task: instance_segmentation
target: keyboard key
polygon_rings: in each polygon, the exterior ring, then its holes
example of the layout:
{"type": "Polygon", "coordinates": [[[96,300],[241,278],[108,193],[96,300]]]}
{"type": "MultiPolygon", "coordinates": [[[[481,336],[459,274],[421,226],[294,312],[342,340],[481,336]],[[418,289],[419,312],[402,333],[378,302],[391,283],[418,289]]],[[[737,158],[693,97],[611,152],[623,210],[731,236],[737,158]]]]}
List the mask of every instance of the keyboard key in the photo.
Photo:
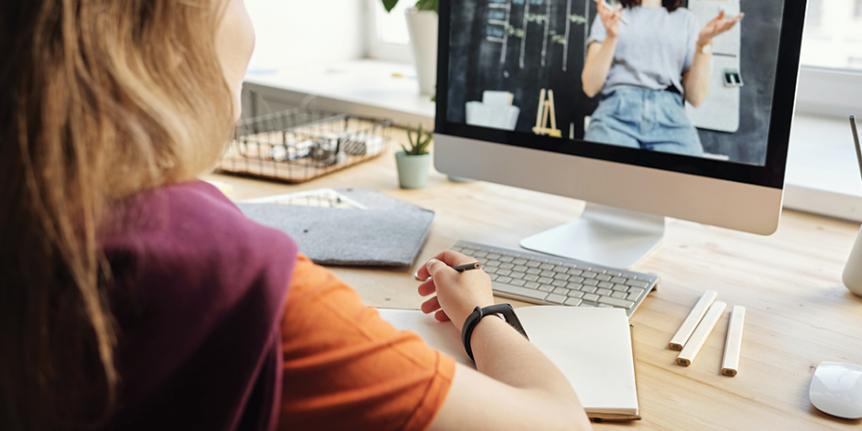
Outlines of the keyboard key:
{"type": "Polygon", "coordinates": [[[579,283],[569,282],[566,287],[570,289],[579,290],[583,287],[583,285],[579,283]]]}
{"type": "Polygon", "coordinates": [[[538,300],[544,300],[548,294],[546,292],[542,292],[537,290],[502,284],[498,284],[494,286],[494,291],[528,298],[538,300]]]}
{"type": "Polygon", "coordinates": [[[584,280],[583,284],[589,286],[597,286],[599,282],[596,280],[594,279],[584,280]]]}
{"type": "Polygon", "coordinates": [[[513,260],[513,263],[517,265],[523,265],[527,263],[527,260],[522,258],[517,258],[513,260]]]}
{"type": "Polygon", "coordinates": [[[539,289],[540,285],[537,283],[532,281],[527,281],[525,284],[526,289],[527,288],[534,289],[539,289]]]}
{"type": "Polygon", "coordinates": [[[645,289],[634,287],[633,287],[629,289],[629,293],[631,294],[635,294],[636,293],[639,297],[644,291],[645,293],[645,289]]]}
{"type": "Polygon", "coordinates": [[[520,287],[525,285],[525,280],[520,279],[516,279],[511,282],[511,285],[520,287]]]}
{"type": "Polygon", "coordinates": [[[623,292],[627,292],[629,291],[629,287],[627,285],[621,284],[615,284],[612,289],[615,291],[623,292]]]}
{"type": "Polygon", "coordinates": [[[536,275],[525,275],[523,278],[524,280],[534,282],[538,281],[539,277],[536,275]]]}
{"type": "Polygon", "coordinates": [[[563,287],[567,286],[568,283],[566,281],[562,280],[554,280],[551,284],[556,287],[563,287]]]}
{"type": "Polygon", "coordinates": [[[581,291],[587,293],[592,293],[596,292],[597,288],[598,287],[584,285],[580,290],[581,291]]]}
{"type": "Polygon", "coordinates": [[[552,270],[554,267],[554,265],[546,263],[541,265],[540,264],[540,269],[545,270],[552,270]]]}
{"type": "Polygon", "coordinates": [[[554,286],[548,285],[540,285],[537,289],[545,292],[552,292],[555,288],[554,286]]]}
{"type": "Polygon", "coordinates": [[[644,289],[648,287],[649,283],[644,281],[634,280],[629,280],[626,284],[633,287],[643,288],[644,289]]]}
{"type": "Polygon", "coordinates": [[[500,262],[510,263],[511,262],[515,259],[514,258],[510,256],[501,256],[499,260],[500,260],[500,262]]]}
{"type": "Polygon", "coordinates": [[[554,271],[562,273],[565,273],[569,268],[566,266],[558,265],[554,267],[554,271]]]}
{"type": "Polygon", "coordinates": [[[559,273],[555,274],[554,278],[558,280],[567,280],[571,277],[567,274],[562,273],[559,273]]]}
{"type": "Polygon", "coordinates": [[[590,293],[583,295],[583,300],[585,301],[596,302],[599,300],[599,296],[591,293],[590,293]]]}
{"type": "Polygon", "coordinates": [[[611,295],[612,297],[622,299],[627,299],[627,293],[623,292],[613,292],[611,295]]]}
{"type": "Polygon", "coordinates": [[[554,295],[555,294],[561,295],[568,296],[569,290],[565,288],[559,287],[553,290],[554,295]]]}
{"type": "Polygon", "coordinates": [[[531,268],[538,268],[540,265],[540,263],[536,261],[528,261],[525,265],[531,268]]]}
{"type": "MultiPolygon", "coordinates": [[[[599,283],[598,287],[605,289],[612,289],[614,285],[612,284],[614,283],[606,282],[602,282],[600,283],[599,283]]],[[[503,275],[505,275],[504,273],[503,275]]]]}
{"type": "Polygon", "coordinates": [[[529,274],[533,274],[537,275],[541,273],[541,270],[537,268],[529,268],[526,272],[529,274]]]}
{"type": "Polygon", "coordinates": [[[509,275],[514,279],[523,279],[526,274],[525,274],[522,272],[513,272],[509,275]]]}
{"type": "Polygon", "coordinates": [[[578,298],[582,298],[584,295],[584,293],[576,290],[570,290],[568,294],[569,297],[578,298]]]}
{"type": "Polygon", "coordinates": [[[577,276],[569,278],[569,281],[577,283],[583,283],[586,279],[582,277],[577,276]]]}
{"type": "Polygon", "coordinates": [[[510,269],[514,268],[514,265],[511,263],[500,263],[499,267],[502,268],[506,269],[510,269]]]}
{"type": "Polygon", "coordinates": [[[632,292],[630,293],[629,293],[626,299],[633,301],[637,301],[641,295],[641,292],[632,292]]]}
{"type": "Polygon", "coordinates": [[[483,258],[487,257],[488,253],[486,252],[480,251],[478,251],[472,255],[473,257],[478,258],[483,258]]]}
{"type": "Polygon", "coordinates": [[[610,281],[613,281],[615,283],[623,284],[627,281],[625,278],[621,277],[617,276],[619,277],[615,277],[610,281]]]}
{"type": "Polygon", "coordinates": [[[544,277],[540,277],[542,278],[539,278],[538,282],[542,284],[550,284],[553,280],[550,278],[544,277]]]}
{"type": "Polygon", "coordinates": [[[634,302],[610,297],[602,297],[598,299],[600,304],[605,304],[616,307],[625,308],[630,308],[634,306],[634,302]]]}
{"type": "Polygon", "coordinates": [[[487,266],[483,268],[485,272],[486,272],[489,274],[494,274],[500,269],[496,267],[489,267],[487,266]]]}
{"type": "Polygon", "coordinates": [[[512,273],[511,272],[510,270],[502,269],[496,272],[497,275],[504,276],[508,276],[512,273]]]}
{"type": "Polygon", "coordinates": [[[581,299],[577,298],[568,298],[564,303],[565,305],[570,306],[577,306],[581,305],[582,301],[581,299]]]}
{"type": "Polygon", "coordinates": [[[490,260],[497,260],[502,256],[496,253],[489,253],[487,257],[490,260]]]}
{"type": "Polygon", "coordinates": [[[605,296],[610,296],[612,292],[611,290],[607,289],[600,288],[595,292],[596,294],[604,297],[605,296]]]}
{"type": "Polygon", "coordinates": [[[498,277],[496,281],[500,283],[508,284],[513,280],[509,277],[505,276],[500,276],[502,277],[498,277]]]}
{"type": "Polygon", "coordinates": [[[594,278],[599,275],[598,274],[598,273],[591,271],[587,271],[583,273],[582,276],[586,278],[594,278]]]}
{"type": "Polygon", "coordinates": [[[524,265],[521,265],[515,264],[513,270],[520,272],[526,272],[528,269],[528,267],[524,265]]]}
{"type": "Polygon", "coordinates": [[[542,271],[540,275],[544,277],[546,277],[553,278],[556,274],[555,272],[551,271],[542,271]]]}
{"type": "Polygon", "coordinates": [[[495,260],[488,260],[484,262],[483,266],[486,267],[496,267],[501,263],[495,260]]]}
{"type": "Polygon", "coordinates": [[[611,281],[612,277],[606,274],[603,274],[596,276],[596,279],[606,282],[607,282],[611,281]]]}
{"type": "Polygon", "coordinates": [[[567,299],[568,298],[562,295],[553,294],[549,294],[545,299],[546,301],[558,304],[563,304],[567,299]]]}
{"type": "Polygon", "coordinates": [[[573,276],[579,276],[584,273],[583,272],[582,270],[575,268],[573,268],[567,271],[568,273],[569,274],[573,276]]]}

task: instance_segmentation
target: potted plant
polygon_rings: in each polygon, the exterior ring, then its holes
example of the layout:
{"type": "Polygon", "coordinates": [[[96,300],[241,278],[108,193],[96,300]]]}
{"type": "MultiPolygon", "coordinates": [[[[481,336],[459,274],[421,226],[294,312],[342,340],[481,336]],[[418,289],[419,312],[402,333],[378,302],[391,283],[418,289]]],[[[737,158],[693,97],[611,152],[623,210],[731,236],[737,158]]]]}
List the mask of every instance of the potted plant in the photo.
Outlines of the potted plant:
{"type": "MultiPolygon", "coordinates": [[[[407,9],[406,17],[417,77],[421,94],[434,95],[436,86],[437,41],[438,31],[438,0],[417,0],[414,7],[407,9]]],[[[399,0],[381,0],[385,9],[389,12],[397,5],[399,0]]]]}
{"type": "Polygon", "coordinates": [[[420,124],[417,130],[407,130],[409,146],[402,145],[402,150],[395,154],[400,187],[404,189],[412,189],[421,188],[426,185],[431,165],[431,156],[429,151],[429,147],[433,140],[433,133],[429,131],[425,131],[420,124]]]}

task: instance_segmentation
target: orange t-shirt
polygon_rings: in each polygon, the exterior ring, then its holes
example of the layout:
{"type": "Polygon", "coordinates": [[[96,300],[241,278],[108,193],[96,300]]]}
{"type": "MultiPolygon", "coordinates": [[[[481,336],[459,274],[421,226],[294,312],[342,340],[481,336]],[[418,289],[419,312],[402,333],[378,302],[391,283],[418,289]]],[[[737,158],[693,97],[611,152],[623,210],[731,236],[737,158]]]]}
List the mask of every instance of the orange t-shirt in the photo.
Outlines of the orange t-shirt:
{"type": "Polygon", "coordinates": [[[399,331],[380,318],[377,311],[363,305],[358,294],[328,271],[314,264],[306,256],[300,256],[294,270],[282,323],[283,383],[279,430],[422,430],[429,425],[444,401],[450,387],[455,368],[454,360],[430,348],[416,334],[399,331]]]}

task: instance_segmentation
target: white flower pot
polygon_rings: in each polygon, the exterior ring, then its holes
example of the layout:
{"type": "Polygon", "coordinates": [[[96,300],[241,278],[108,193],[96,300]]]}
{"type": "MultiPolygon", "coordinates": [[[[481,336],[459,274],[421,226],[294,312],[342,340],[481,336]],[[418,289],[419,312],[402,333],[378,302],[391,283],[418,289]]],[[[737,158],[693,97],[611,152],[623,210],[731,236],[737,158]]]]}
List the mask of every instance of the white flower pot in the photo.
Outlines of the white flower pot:
{"type": "Polygon", "coordinates": [[[435,95],[436,79],[437,47],[438,27],[438,14],[433,11],[421,11],[413,7],[406,10],[406,18],[420,91],[421,95],[435,95]]]}

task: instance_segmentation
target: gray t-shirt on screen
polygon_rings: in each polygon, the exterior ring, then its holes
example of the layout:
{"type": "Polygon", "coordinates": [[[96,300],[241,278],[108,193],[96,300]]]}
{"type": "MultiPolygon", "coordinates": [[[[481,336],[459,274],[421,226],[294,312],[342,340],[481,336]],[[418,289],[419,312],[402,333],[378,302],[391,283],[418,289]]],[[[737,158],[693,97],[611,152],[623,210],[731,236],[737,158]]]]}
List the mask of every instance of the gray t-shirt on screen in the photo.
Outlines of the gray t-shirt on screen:
{"type": "MultiPolygon", "coordinates": [[[[697,39],[701,26],[696,16],[686,8],[679,8],[670,13],[663,7],[654,8],[637,6],[622,9],[622,16],[628,24],[620,23],[618,40],[613,62],[601,94],[609,94],[617,86],[626,85],[658,90],[662,90],[673,86],[683,93],[682,76],[690,68],[695,55],[697,39]]],[[[604,41],[608,33],[598,15],[593,23],[588,43],[604,41]]]]}

